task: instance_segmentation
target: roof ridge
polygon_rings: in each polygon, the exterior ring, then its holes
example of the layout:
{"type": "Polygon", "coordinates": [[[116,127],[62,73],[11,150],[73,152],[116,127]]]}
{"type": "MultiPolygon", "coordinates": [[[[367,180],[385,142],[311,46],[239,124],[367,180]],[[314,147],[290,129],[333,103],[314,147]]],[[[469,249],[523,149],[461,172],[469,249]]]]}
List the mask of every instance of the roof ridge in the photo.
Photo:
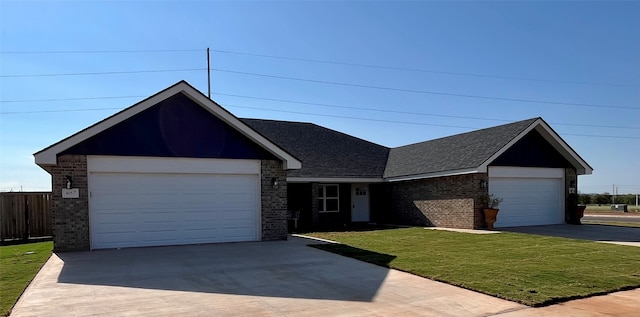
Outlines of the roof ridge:
{"type": "Polygon", "coordinates": [[[265,121],[276,122],[291,123],[308,124],[317,125],[311,122],[295,121],[284,120],[270,119],[252,118],[238,118],[242,120],[259,121],[265,121]]]}
{"type": "Polygon", "coordinates": [[[350,138],[355,139],[375,145],[390,150],[391,148],[387,146],[368,140],[359,137],[340,131],[333,129],[311,122],[286,121],[286,120],[263,119],[245,118],[239,118],[242,120],[246,120],[258,122],[266,122],[287,123],[300,124],[311,125],[324,130],[333,132],[334,133],[338,133],[346,136],[350,138]]]}
{"type": "Polygon", "coordinates": [[[520,124],[529,121],[532,123],[539,119],[543,119],[540,117],[531,118],[514,122],[502,124],[502,125],[488,127],[465,132],[447,136],[437,138],[418,142],[400,146],[391,148],[392,150],[397,149],[424,144],[435,141],[458,137],[469,134],[478,133],[482,131],[492,130],[505,127],[506,126],[510,126],[520,124]]]}
{"type": "Polygon", "coordinates": [[[488,159],[494,155],[507,144],[538,122],[544,122],[540,117],[528,119],[453,135],[394,148],[390,149],[390,154],[385,171],[385,177],[395,177],[456,170],[472,169],[482,165],[488,159]]]}

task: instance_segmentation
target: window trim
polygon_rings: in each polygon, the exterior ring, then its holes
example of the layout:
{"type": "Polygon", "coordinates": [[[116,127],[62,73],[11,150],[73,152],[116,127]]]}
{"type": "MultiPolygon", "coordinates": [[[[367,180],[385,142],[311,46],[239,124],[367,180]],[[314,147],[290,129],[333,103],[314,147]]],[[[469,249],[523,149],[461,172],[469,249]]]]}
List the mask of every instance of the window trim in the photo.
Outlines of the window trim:
{"type": "Polygon", "coordinates": [[[317,188],[323,188],[323,196],[318,195],[318,209],[319,213],[340,213],[340,188],[339,184],[319,184],[317,188]],[[327,200],[337,200],[337,210],[326,210],[327,200]],[[336,197],[327,197],[327,187],[331,187],[336,186],[336,197]]]}

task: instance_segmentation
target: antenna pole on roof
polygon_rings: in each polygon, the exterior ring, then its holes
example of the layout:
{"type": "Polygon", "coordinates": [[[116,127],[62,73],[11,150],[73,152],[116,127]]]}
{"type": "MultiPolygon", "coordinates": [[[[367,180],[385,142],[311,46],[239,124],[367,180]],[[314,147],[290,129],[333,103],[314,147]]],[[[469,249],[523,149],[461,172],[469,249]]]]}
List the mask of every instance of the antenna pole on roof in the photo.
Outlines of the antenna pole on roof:
{"type": "Polygon", "coordinates": [[[210,48],[207,48],[207,70],[208,88],[208,98],[211,99],[211,86],[210,67],[210,48]]]}

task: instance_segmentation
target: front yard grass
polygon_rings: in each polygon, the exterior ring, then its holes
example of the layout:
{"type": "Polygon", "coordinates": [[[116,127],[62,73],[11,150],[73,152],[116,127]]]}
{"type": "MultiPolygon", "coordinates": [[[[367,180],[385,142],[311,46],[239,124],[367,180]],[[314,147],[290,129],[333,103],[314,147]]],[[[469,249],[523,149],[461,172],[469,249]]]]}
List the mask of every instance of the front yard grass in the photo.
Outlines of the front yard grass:
{"type": "Polygon", "coordinates": [[[343,244],[321,244],[312,246],[325,250],[357,258],[361,260],[411,273],[531,306],[542,306],[572,299],[640,287],[640,248],[561,238],[515,233],[505,233],[482,235],[412,228],[361,232],[332,232],[312,233],[308,235],[339,242],[343,244]]]}
{"type": "Polygon", "coordinates": [[[0,246],[0,316],[7,316],[14,305],[24,290],[35,276],[50,256],[52,252],[52,242],[41,242],[37,243],[5,246],[0,246]]]}

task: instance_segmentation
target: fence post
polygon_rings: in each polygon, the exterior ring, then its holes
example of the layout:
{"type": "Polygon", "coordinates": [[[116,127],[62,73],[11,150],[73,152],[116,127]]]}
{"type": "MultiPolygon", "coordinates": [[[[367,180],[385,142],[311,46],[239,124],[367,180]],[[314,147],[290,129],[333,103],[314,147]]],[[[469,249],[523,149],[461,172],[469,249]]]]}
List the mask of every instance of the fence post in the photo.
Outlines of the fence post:
{"type": "Polygon", "coordinates": [[[0,243],[4,243],[4,238],[6,234],[5,231],[5,224],[6,220],[5,211],[6,207],[5,206],[5,196],[4,196],[0,194],[0,243]]]}
{"type": "Polygon", "coordinates": [[[24,195],[24,210],[25,226],[25,230],[23,236],[23,240],[27,241],[29,238],[29,211],[28,196],[26,195],[24,195]]]}

